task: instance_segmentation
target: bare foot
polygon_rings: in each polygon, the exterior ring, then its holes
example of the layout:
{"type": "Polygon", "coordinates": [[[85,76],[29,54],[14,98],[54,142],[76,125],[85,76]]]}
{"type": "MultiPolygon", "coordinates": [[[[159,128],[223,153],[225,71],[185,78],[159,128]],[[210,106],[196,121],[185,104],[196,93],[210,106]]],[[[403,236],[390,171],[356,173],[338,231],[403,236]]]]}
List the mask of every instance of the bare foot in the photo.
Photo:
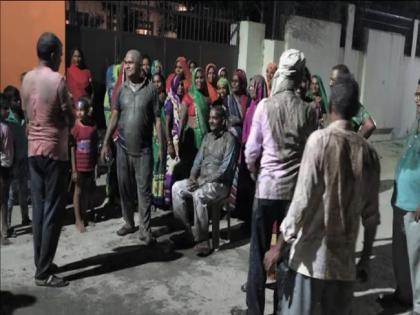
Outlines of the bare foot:
{"type": "Polygon", "coordinates": [[[86,232],[86,229],[83,223],[84,222],[76,222],[76,224],[75,224],[77,229],[78,229],[80,233],[82,233],[86,232]]]}

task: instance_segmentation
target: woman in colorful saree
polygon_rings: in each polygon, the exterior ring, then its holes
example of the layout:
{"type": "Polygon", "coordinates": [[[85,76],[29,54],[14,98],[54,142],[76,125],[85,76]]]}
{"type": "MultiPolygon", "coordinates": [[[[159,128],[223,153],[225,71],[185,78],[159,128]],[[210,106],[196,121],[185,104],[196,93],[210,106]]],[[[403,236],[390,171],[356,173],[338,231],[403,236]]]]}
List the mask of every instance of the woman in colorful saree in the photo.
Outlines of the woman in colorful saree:
{"type": "Polygon", "coordinates": [[[313,75],[311,79],[310,89],[310,93],[313,101],[313,107],[316,111],[318,123],[318,129],[324,128],[324,117],[328,112],[328,100],[327,96],[321,77],[318,75],[313,75]]]}
{"type": "Polygon", "coordinates": [[[204,136],[208,130],[208,120],[209,104],[207,88],[205,77],[205,71],[199,67],[193,71],[192,84],[187,94],[183,98],[182,102],[181,127],[182,136],[180,158],[186,162],[188,166],[188,174],[194,160],[195,156],[199,149],[204,136]]]}
{"type": "Polygon", "coordinates": [[[247,227],[248,227],[251,221],[251,217],[255,188],[255,183],[251,178],[245,162],[243,153],[250,131],[254,113],[260,101],[268,96],[267,86],[266,81],[262,75],[256,75],[251,80],[249,88],[249,93],[251,100],[250,104],[246,112],[243,126],[241,142],[241,149],[237,169],[237,173],[235,174],[234,183],[232,187],[232,191],[230,196],[233,208],[239,217],[244,220],[247,227]],[[234,196],[235,190],[237,196],[234,196]]]}
{"type": "Polygon", "coordinates": [[[228,97],[228,108],[229,126],[234,128],[234,134],[239,141],[241,139],[242,127],[247,108],[250,102],[250,99],[247,93],[247,81],[246,74],[242,69],[237,69],[233,74],[231,84],[231,93],[228,97]]]}
{"type": "Polygon", "coordinates": [[[164,104],[165,118],[166,119],[165,132],[167,147],[166,170],[164,182],[164,189],[165,205],[171,206],[172,202],[171,195],[172,186],[175,181],[180,179],[176,171],[178,169],[177,165],[180,161],[180,153],[181,125],[181,112],[182,104],[181,102],[184,95],[184,83],[182,75],[177,75],[172,79],[171,88],[164,104]]]}
{"type": "Polygon", "coordinates": [[[211,63],[210,63],[206,66],[205,70],[206,76],[206,81],[210,102],[213,103],[218,99],[217,86],[217,68],[215,64],[211,63]]]}
{"type": "MultiPolygon", "coordinates": [[[[153,144],[152,148],[153,154],[153,173],[152,188],[153,204],[157,207],[163,208],[165,206],[164,189],[164,180],[166,165],[166,143],[162,140],[163,149],[162,160],[159,160],[159,147],[158,138],[156,133],[156,129],[154,127],[153,134],[153,144]]],[[[166,95],[164,87],[164,80],[163,76],[159,74],[155,74],[152,78],[153,85],[154,85],[158,93],[160,107],[161,109],[161,138],[165,140],[165,124],[166,126],[165,112],[163,106],[166,99],[166,95]]]]}
{"type": "Polygon", "coordinates": [[[180,56],[176,59],[174,72],[170,74],[166,80],[166,91],[168,94],[171,87],[171,83],[175,75],[180,75],[181,73],[184,77],[184,87],[185,93],[187,93],[192,81],[192,77],[187,61],[185,57],[180,56]]]}

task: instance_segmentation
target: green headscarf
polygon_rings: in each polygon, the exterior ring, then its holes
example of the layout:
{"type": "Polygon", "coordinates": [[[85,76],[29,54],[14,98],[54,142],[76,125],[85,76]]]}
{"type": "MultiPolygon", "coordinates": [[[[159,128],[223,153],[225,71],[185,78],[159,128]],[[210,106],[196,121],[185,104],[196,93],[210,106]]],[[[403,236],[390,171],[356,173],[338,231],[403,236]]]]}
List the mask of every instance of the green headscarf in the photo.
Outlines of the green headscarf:
{"type": "MultiPolygon", "coordinates": [[[[320,76],[316,74],[311,77],[316,79],[319,86],[320,94],[322,101],[323,109],[325,113],[328,113],[328,106],[329,104],[327,95],[324,87],[323,82],[320,76]]],[[[314,97],[311,93],[309,97],[314,98],[314,97]]]]}
{"type": "Polygon", "coordinates": [[[231,90],[229,82],[227,79],[222,77],[223,78],[219,78],[219,80],[217,82],[217,86],[221,86],[226,87],[227,91],[227,95],[231,94],[231,90]]]}
{"type": "Polygon", "coordinates": [[[196,75],[199,70],[204,74],[204,70],[199,67],[194,69],[192,76],[192,83],[190,88],[189,93],[192,98],[194,102],[196,117],[196,123],[197,127],[194,130],[195,143],[197,148],[199,148],[201,144],[203,137],[207,133],[208,129],[207,125],[208,117],[208,108],[206,99],[202,93],[196,88],[195,83],[196,75]]]}

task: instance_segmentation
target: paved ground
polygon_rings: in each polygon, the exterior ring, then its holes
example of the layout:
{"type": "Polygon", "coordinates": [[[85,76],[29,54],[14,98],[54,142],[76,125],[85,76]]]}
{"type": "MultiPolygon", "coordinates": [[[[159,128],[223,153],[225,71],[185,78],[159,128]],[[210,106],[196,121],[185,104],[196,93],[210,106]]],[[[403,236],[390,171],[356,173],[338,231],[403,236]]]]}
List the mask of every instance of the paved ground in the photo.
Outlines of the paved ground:
{"type": "MultiPolygon", "coordinates": [[[[171,214],[159,211],[154,214],[153,225],[156,232],[162,234],[158,247],[154,249],[145,248],[137,239],[137,235],[123,238],[118,237],[115,233],[122,223],[120,218],[112,218],[98,223],[83,234],[78,233],[72,223],[69,209],[69,217],[62,233],[55,261],[71,282],[69,287],[58,289],[40,288],[34,286],[33,277],[34,272],[32,244],[32,236],[28,231],[20,230],[21,235],[12,240],[12,245],[1,248],[1,296],[2,314],[30,315],[99,314],[103,315],[112,314],[228,314],[233,306],[245,307],[245,296],[240,290],[240,285],[246,280],[249,248],[249,240],[240,236],[237,232],[241,223],[236,220],[232,243],[223,245],[221,250],[206,258],[197,258],[191,250],[183,250],[171,251],[167,245],[168,232],[165,226],[171,214]]],[[[355,291],[354,314],[375,315],[407,314],[397,310],[384,310],[374,301],[380,293],[392,292],[393,282],[391,251],[392,213],[389,201],[391,197],[395,163],[402,147],[401,141],[383,141],[373,143],[381,156],[382,167],[380,204],[382,217],[376,240],[370,281],[363,285],[358,284],[355,291]]],[[[267,290],[266,314],[272,313],[272,291],[267,290]]],[[[20,220],[20,213],[15,206],[13,221],[17,224],[20,220]]],[[[356,248],[361,249],[360,239],[356,248]]]]}

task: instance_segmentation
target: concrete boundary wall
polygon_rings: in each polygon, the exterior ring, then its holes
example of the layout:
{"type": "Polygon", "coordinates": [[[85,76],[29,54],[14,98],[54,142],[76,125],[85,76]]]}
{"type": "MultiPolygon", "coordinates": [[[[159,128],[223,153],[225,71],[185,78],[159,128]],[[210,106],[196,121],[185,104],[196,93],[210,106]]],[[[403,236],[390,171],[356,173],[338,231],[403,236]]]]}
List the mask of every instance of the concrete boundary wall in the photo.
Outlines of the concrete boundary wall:
{"type": "MultiPolygon", "coordinates": [[[[246,71],[249,78],[256,74],[265,74],[266,65],[270,62],[278,63],[280,55],[285,49],[294,48],[302,50],[307,59],[307,64],[312,74],[319,74],[322,78],[328,94],[329,92],[328,83],[331,66],[341,63],[346,64],[360,85],[361,95],[361,101],[372,115],[379,129],[392,128],[392,137],[397,138],[404,137],[413,123],[415,115],[414,93],[420,74],[420,58],[404,56],[405,37],[399,34],[370,29],[366,29],[368,37],[366,51],[357,51],[352,49],[352,32],[347,32],[345,47],[340,47],[341,24],[295,16],[286,23],[285,41],[277,41],[264,39],[265,25],[253,22],[241,22],[239,49],[238,66],[246,71]]],[[[347,29],[353,30],[354,18],[354,5],[348,5],[349,18],[347,29]]],[[[416,22],[417,28],[420,23],[416,22]]]]}

